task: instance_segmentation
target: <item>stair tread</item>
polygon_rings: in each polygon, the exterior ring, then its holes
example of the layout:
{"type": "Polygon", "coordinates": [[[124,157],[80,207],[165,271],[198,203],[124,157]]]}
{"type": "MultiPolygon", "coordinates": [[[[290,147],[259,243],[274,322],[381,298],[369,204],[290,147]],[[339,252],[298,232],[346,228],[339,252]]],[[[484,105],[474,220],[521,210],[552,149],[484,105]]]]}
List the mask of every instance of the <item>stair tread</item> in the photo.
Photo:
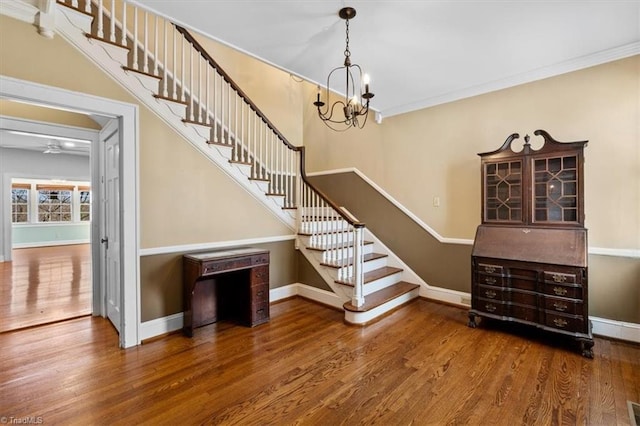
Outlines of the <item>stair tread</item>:
{"type": "MultiPolygon", "coordinates": [[[[385,267],[380,268],[364,273],[363,284],[367,285],[366,284],[385,277],[403,271],[403,269],[394,267],[385,266],[385,267]]],[[[352,280],[336,280],[335,283],[351,286],[355,285],[352,280]]]]}
{"type": "Polygon", "coordinates": [[[200,121],[193,120],[187,119],[182,119],[182,122],[186,124],[190,124],[197,125],[205,127],[213,127],[213,124],[200,121]]]}
{"type": "MultiPolygon", "coordinates": [[[[156,94],[153,94],[154,98],[165,101],[176,103],[186,106],[188,105],[187,102],[185,102],[181,100],[156,94]]],[[[152,76],[154,75],[149,75],[152,76]]]]}
{"type": "Polygon", "coordinates": [[[359,307],[355,307],[351,302],[347,302],[343,305],[344,309],[354,312],[364,312],[369,311],[397,297],[407,293],[419,287],[419,285],[409,283],[401,280],[400,282],[365,296],[365,303],[359,307]]]}
{"type": "MultiPolygon", "coordinates": [[[[388,257],[388,255],[380,253],[368,253],[363,256],[363,260],[364,262],[376,260],[381,258],[388,257]]],[[[346,259],[346,263],[345,264],[340,266],[328,263],[321,263],[322,267],[323,266],[334,268],[338,268],[346,266],[349,266],[353,264],[353,257],[350,257],[346,259]]]]}
{"type": "Polygon", "coordinates": [[[129,47],[121,45],[119,42],[114,42],[106,38],[93,35],[94,34],[85,33],[85,36],[89,39],[91,39],[99,41],[103,43],[123,49],[129,51],[129,47]]]}
{"type": "MultiPolygon", "coordinates": [[[[139,70],[126,66],[122,66],[122,69],[126,71],[134,72],[139,74],[154,78],[158,80],[162,80],[162,77],[160,76],[139,70]]],[[[156,96],[158,95],[153,95],[156,96]]]]}

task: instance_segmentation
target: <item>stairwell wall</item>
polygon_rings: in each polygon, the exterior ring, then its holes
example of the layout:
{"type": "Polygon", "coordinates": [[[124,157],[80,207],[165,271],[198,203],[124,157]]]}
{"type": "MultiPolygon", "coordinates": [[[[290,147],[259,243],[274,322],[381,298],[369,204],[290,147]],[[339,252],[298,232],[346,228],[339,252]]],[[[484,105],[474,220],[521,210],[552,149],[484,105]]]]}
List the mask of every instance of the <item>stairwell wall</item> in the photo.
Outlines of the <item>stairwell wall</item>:
{"type": "MultiPolygon", "coordinates": [[[[38,35],[36,28],[23,22],[0,15],[0,74],[20,79],[140,105],[139,125],[140,246],[143,250],[252,239],[275,240],[292,234],[293,230],[279,220],[221,170],[200,154],[160,119],[62,38],[47,39],[38,35]]],[[[180,278],[172,274],[177,279],[167,282],[164,271],[171,270],[182,253],[178,250],[170,256],[144,256],[140,258],[142,320],[146,321],[180,312],[182,307],[180,278]]],[[[275,287],[296,282],[295,252],[291,241],[267,244],[274,258],[283,261],[272,264],[271,286],[275,287]]],[[[288,92],[280,96],[267,97],[266,102],[285,102],[288,92]]],[[[263,84],[269,86],[268,75],[263,75],[263,84]]],[[[300,117],[301,112],[293,109],[291,114],[300,117]]]]}

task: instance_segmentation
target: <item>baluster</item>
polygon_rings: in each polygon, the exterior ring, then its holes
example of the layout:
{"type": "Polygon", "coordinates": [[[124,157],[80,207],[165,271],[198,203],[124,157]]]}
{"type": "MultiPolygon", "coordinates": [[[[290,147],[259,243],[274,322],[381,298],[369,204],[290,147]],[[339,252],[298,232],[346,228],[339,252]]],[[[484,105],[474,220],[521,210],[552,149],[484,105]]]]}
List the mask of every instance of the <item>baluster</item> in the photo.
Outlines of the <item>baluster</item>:
{"type": "Polygon", "coordinates": [[[144,14],[144,18],[143,25],[144,29],[143,56],[143,72],[147,73],[149,72],[148,63],[148,13],[145,9],[144,14]]]}
{"type": "Polygon", "coordinates": [[[89,14],[92,14],[92,5],[90,0],[86,0],[85,3],[85,12],[89,14]]]}
{"type": "Polygon", "coordinates": [[[211,125],[211,121],[210,104],[210,67],[208,66],[208,62],[205,61],[205,70],[206,88],[205,92],[206,94],[206,98],[205,102],[206,108],[205,119],[208,124],[211,125]]]}
{"type": "Polygon", "coordinates": [[[125,47],[127,46],[127,2],[123,0],[122,15],[121,37],[121,45],[125,47]]]}
{"type": "Polygon", "coordinates": [[[98,0],[98,10],[97,19],[98,17],[97,26],[97,35],[100,39],[104,38],[103,23],[103,0],[98,0]]]}
{"type": "Polygon", "coordinates": [[[186,95],[185,91],[186,77],[185,57],[186,39],[181,35],[181,76],[182,74],[181,83],[181,101],[186,104],[186,95]]]}
{"type": "MultiPolygon", "coordinates": [[[[241,138],[242,144],[246,143],[245,137],[244,118],[246,106],[245,102],[243,100],[241,107],[241,138]]],[[[241,143],[238,143],[236,148],[235,157],[236,161],[238,161],[240,156],[241,143]]]]}
{"type": "Polygon", "coordinates": [[[192,48],[190,49],[189,66],[189,75],[190,79],[189,88],[190,95],[189,99],[190,119],[191,121],[195,121],[194,118],[194,111],[195,107],[194,98],[194,83],[193,61],[194,49],[192,48]]]}
{"type": "Polygon", "coordinates": [[[261,121],[260,132],[260,138],[259,155],[256,162],[260,165],[258,178],[264,179],[265,175],[264,164],[264,151],[266,144],[266,123],[263,121],[261,121]]]}
{"type": "Polygon", "coordinates": [[[220,123],[221,139],[222,143],[227,143],[227,142],[225,138],[224,128],[225,122],[225,115],[224,94],[225,82],[224,77],[223,79],[221,75],[220,95],[221,105],[220,103],[221,116],[220,123]]]}
{"type": "Polygon", "coordinates": [[[168,54],[167,25],[169,23],[165,20],[163,20],[163,43],[164,47],[163,62],[163,95],[166,99],[168,96],[168,80],[167,82],[168,72],[167,74],[168,62],[167,58],[168,54]]]}
{"type": "Polygon", "coordinates": [[[227,82],[227,108],[228,112],[227,117],[227,141],[230,145],[231,143],[231,117],[232,119],[231,110],[231,84],[227,82]]]}
{"type": "Polygon", "coordinates": [[[173,39],[172,46],[173,53],[172,68],[173,75],[172,88],[172,99],[178,100],[177,91],[177,32],[173,26],[169,22],[169,27],[172,32],[172,41],[173,39]]]}
{"type": "Polygon", "coordinates": [[[159,19],[158,15],[154,15],[154,52],[153,50],[154,60],[153,75],[158,75],[158,64],[159,60],[158,53],[158,38],[159,40],[158,31],[158,19],[159,19]]]}
{"type": "Polygon", "coordinates": [[[110,20],[110,30],[109,41],[113,43],[117,42],[116,41],[115,28],[115,18],[116,20],[115,11],[115,0],[111,0],[110,15],[111,13],[110,20]]]}
{"type": "Polygon", "coordinates": [[[239,124],[238,117],[238,107],[240,99],[239,93],[238,92],[234,90],[234,144],[236,147],[239,143],[239,139],[238,141],[239,135],[238,128],[239,124]]]}
{"type": "Polygon", "coordinates": [[[78,8],[78,0],[72,0],[71,4],[74,8],[78,8]]]}
{"type": "Polygon", "coordinates": [[[138,8],[134,5],[134,13],[133,44],[133,64],[132,62],[133,68],[137,71],[139,71],[138,54],[138,8]]]}
{"type": "Polygon", "coordinates": [[[214,136],[214,142],[218,143],[219,139],[218,136],[217,125],[218,119],[217,98],[218,92],[216,83],[218,76],[217,69],[216,71],[214,67],[213,72],[213,80],[212,84],[213,90],[213,109],[212,113],[214,124],[213,128],[214,136]]]}
{"type": "Polygon", "coordinates": [[[203,100],[202,93],[202,59],[203,59],[201,54],[197,53],[197,67],[198,71],[197,80],[197,85],[198,89],[197,94],[197,121],[201,123],[205,121],[202,117],[202,98],[203,100]]]}

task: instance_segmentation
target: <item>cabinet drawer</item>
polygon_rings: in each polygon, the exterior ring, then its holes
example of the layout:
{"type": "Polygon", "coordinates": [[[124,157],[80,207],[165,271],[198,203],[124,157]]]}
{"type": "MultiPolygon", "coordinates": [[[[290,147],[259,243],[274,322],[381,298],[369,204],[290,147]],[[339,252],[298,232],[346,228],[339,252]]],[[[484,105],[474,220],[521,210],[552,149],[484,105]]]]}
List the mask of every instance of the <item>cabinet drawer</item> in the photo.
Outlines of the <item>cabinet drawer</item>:
{"type": "Polygon", "coordinates": [[[585,332],[584,327],[585,323],[582,317],[558,314],[547,311],[545,313],[546,320],[545,323],[548,327],[573,332],[585,332]]]}
{"type": "Polygon", "coordinates": [[[534,306],[529,306],[511,305],[510,308],[510,316],[522,320],[532,322],[539,322],[538,313],[539,312],[534,306]]]}
{"type": "Polygon", "coordinates": [[[530,306],[536,308],[538,303],[538,297],[536,293],[523,292],[517,291],[512,291],[511,294],[510,301],[522,305],[530,306]]]}
{"type": "Polygon", "coordinates": [[[492,274],[502,275],[503,273],[503,267],[499,265],[480,263],[479,262],[477,270],[481,273],[492,274]]]}
{"type": "Polygon", "coordinates": [[[487,275],[480,273],[481,274],[477,274],[477,279],[476,279],[478,284],[482,284],[500,287],[504,286],[504,284],[505,278],[500,276],[491,275],[487,275]]]}
{"type": "Polygon", "coordinates": [[[548,295],[583,300],[582,290],[582,286],[578,285],[564,285],[553,283],[545,282],[545,288],[544,293],[548,295]]]}
{"type": "Polygon", "coordinates": [[[262,284],[262,285],[251,287],[251,299],[253,303],[264,302],[269,302],[269,288],[267,284],[262,284]]]}
{"type": "Polygon", "coordinates": [[[583,305],[582,301],[580,301],[569,299],[557,298],[546,296],[544,302],[544,306],[546,310],[551,311],[571,314],[574,315],[582,315],[583,311],[583,305]]]}
{"type": "Polygon", "coordinates": [[[254,286],[266,284],[268,285],[269,281],[269,266],[264,266],[262,267],[254,267],[251,271],[251,285],[254,286]]]}
{"type": "Polygon", "coordinates": [[[544,278],[545,282],[561,284],[574,284],[578,282],[577,278],[579,277],[573,273],[568,273],[548,271],[544,271],[544,278]]]}
{"type": "Polygon", "coordinates": [[[505,315],[505,306],[502,302],[495,300],[479,298],[474,302],[474,308],[480,311],[492,314],[501,316],[505,315]]]}
{"type": "Polygon", "coordinates": [[[504,293],[501,289],[491,286],[478,285],[476,288],[477,292],[477,296],[488,299],[491,299],[501,301],[505,300],[504,293]]]}

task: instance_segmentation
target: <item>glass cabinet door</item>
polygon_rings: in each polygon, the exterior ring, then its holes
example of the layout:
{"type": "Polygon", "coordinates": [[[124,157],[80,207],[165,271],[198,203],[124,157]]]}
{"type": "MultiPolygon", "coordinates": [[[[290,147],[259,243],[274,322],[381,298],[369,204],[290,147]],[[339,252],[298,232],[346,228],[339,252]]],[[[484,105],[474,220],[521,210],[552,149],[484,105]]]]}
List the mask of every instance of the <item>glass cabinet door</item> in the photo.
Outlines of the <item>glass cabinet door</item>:
{"type": "Polygon", "coordinates": [[[540,223],[575,223],[579,222],[578,211],[578,183],[577,156],[560,156],[558,157],[532,159],[532,169],[534,186],[533,197],[534,207],[533,222],[540,223]]]}
{"type": "Polygon", "coordinates": [[[485,198],[484,202],[485,210],[485,221],[490,222],[522,222],[523,218],[522,213],[522,163],[519,159],[515,161],[509,161],[490,163],[485,164],[485,198]]]}

